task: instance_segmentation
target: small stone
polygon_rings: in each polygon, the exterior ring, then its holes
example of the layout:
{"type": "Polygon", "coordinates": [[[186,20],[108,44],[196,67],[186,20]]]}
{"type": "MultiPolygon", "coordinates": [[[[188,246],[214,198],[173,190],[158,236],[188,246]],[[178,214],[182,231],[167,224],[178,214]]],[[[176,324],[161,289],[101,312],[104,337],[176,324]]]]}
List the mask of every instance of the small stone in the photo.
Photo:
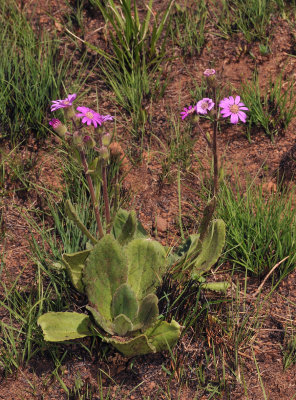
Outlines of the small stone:
{"type": "Polygon", "coordinates": [[[156,224],[157,231],[158,233],[162,233],[167,231],[167,220],[161,217],[157,217],[156,224]]]}

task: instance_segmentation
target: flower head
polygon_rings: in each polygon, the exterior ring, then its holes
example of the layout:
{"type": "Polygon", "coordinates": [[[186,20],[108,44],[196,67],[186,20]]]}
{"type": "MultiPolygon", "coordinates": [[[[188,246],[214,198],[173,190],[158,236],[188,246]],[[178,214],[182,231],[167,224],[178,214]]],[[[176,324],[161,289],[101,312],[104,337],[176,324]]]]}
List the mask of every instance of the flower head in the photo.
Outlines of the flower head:
{"type": "Polygon", "coordinates": [[[89,108],[85,107],[77,107],[77,111],[80,111],[80,113],[76,114],[77,119],[78,118],[81,118],[82,123],[86,123],[89,127],[92,123],[96,129],[98,125],[102,125],[102,116],[93,110],[89,108]]]}
{"type": "Polygon", "coordinates": [[[67,129],[65,125],[63,125],[59,119],[53,119],[49,121],[49,125],[51,125],[53,129],[59,136],[64,138],[67,131],[67,129]]]}
{"type": "Polygon", "coordinates": [[[195,107],[197,113],[200,114],[205,114],[213,108],[215,104],[212,100],[213,99],[208,98],[204,98],[198,102],[195,107]]]}
{"type": "Polygon", "coordinates": [[[196,105],[195,107],[189,106],[188,108],[184,108],[183,112],[181,112],[181,117],[183,121],[188,115],[189,115],[196,111],[196,105]]]}
{"type": "Polygon", "coordinates": [[[244,103],[240,102],[240,96],[236,96],[234,99],[231,95],[229,98],[225,98],[219,102],[219,107],[222,108],[221,113],[222,117],[226,118],[230,116],[230,122],[234,124],[236,124],[241,120],[244,124],[246,121],[247,116],[242,110],[248,111],[248,109],[245,105],[244,103]]]}
{"type": "Polygon", "coordinates": [[[207,69],[204,71],[204,75],[208,77],[214,75],[215,75],[216,72],[215,69],[207,69]]]}
{"type": "Polygon", "coordinates": [[[53,104],[51,106],[51,112],[55,111],[58,109],[63,108],[67,108],[72,106],[74,100],[75,100],[77,96],[74,92],[74,94],[70,95],[65,99],[64,100],[60,100],[52,101],[53,104]]]}

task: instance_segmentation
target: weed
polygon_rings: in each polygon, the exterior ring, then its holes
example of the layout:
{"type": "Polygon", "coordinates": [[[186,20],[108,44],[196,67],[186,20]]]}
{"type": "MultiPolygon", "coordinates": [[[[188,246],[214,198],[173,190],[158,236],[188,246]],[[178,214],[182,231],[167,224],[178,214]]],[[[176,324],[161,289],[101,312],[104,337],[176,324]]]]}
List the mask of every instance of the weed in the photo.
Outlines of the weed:
{"type": "Polygon", "coordinates": [[[65,79],[67,72],[66,61],[58,57],[58,40],[50,40],[45,30],[38,39],[23,14],[19,13],[13,1],[6,1],[0,0],[0,20],[2,28],[0,35],[1,44],[3,42],[0,64],[0,124],[2,136],[9,136],[14,142],[27,137],[30,131],[34,131],[37,138],[46,136],[47,131],[42,125],[47,107],[52,96],[57,96],[61,86],[61,82],[65,79]]]}
{"type": "Polygon", "coordinates": [[[277,1],[271,0],[223,0],[221,13],[216,12],[214,14],[216,21],[216,25],[225,39],[228,39],[233,33],[242,32],[247,41],[250,43],[256,40],[262,41],[266,45],[270,36],[271,26],[271,19],[274,13],[282,9],[280,4],[281,0],[277,1]]]}
{"type": "Polygon", "coordinates": [[[249,118],[247,124],[247,135],[250,141],[252,132],[255,128],[263,128],[266,134],[273,140],[275,135],[283,134],[288,127],[295,113],[296,105],[293,80],[284,85],[282,79],[282,74],[277,77],[274,81],[270,79],[268,86],[262,91],[260,88],[258,75],[254,74],[252,81],[242,85],[242,89],[241,94],[249,108],[250,112],[249,118]],[[286,85],[285,89],[282,88],[286,85]]]}
{"type": "Polygon", "coordinates": [[[206,4],[204,0],[202,0],[193,8],[192,6],[188,7],[187,4],[182,8],[177,2],[175,5],[176,10],[172,17],[172,21],[170,29],[170,33],[175,43],[181,48],[182,52],[185,56],[191,56],[195,54],[200,54],[205,42],[205,26],[208,14],[206,4]]]}
{"type": "Polygon", "coordinates": [[[241,267],[245,270],[258,276],[265,275],[276,264],[288,256],[290,257],[279,267],[279,274],[281,278],[294,268],[296,244],[296,239],[294,233],[296,225],[295,216],[291,206],[291,197],[286,194],[275,193],[266,199],[263,194],[261,186],[255,186],[254,183],[249,184],[244,195],[242,194],[242,189],[238,183],[233,191],[229,184],[225,183],[221,188],[217,212],[218,216],[225,221],[227,228],[227,236],[225,254],[225,259],[233,262],[236,267],[241,267]]]}

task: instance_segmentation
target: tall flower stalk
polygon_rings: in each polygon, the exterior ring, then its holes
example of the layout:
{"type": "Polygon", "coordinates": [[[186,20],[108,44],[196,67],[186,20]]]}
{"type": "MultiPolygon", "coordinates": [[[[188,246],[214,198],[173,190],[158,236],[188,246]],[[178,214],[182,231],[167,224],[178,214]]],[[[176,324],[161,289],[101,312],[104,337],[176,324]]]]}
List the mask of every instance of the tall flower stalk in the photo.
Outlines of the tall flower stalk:
{"type": "Polygon", "coordinates": [[[197,122],[197,126],[199,130],[203,135],[212,151],[213,167],[213,175],[212,198],[204,210],[203,218],[201,222],[200,233],[200,240],[202,241],[206,232],[215,210],[217,202],[217,198],[219,186],[219,158],[217,141],[218,123],[220,118],[220,114],[224,118],[230,117],[230,122],[233,124],[237,124],[240,120],[245,124],[247,116],[244,111],[248,111],[248,108],[241,101],[240,96],[225,98],[219,102],[220,113],[217,105],[217,84],[216,71],[213,69],[206,69],[204,72],[208,85],[210,97],[199,100],[195,106],[190,106],[181,112],[182,121],[189,116],[195,114],[204,115],[210,112],[213,116],[213,129],[212,140],[210,140],[203,130],[198,121],[197,122]]]}
{"type": "Polygon", "coordinates": [[[102,184],[106,223],[106,228],[107,234],[110,230],[111,224],[110,203],[109,203],[107,179],[107,165],[109,158],[109,146],[111,142],[111,136],[103,133],[102,127],[103,123],[109,120],[113,120],[113,117],[109,115],[101,115],[95,111],[87,107],[76,107],[77,113],[75,113],[73,103],[76,98],[76,93],[63,100],[57,100],[52,102],[51,111],[55,111],[59,109],[63,109],[65,118],[71,120],[74,128],[73,134],[69,133],[66,126],[61,123],[58,119],[54,119],[49,122],[53,129],[61,138],[72,137],[72,143],[77,149],[79,153],[81,162],[89,189],[91,200],[94,208],[95,216],[98,228],[98,235],[100,239],[104,236],[104,232],[100,214],[99,207],[89,167],[86,156],[86,150],[91,148],[98,152],[98,161],[101,167],[102,184]],[[95,129],[93,134],[85,135],[82,130],[84,124],[95,129]],[[77,122],[80,118],[81,123],[79,127],[77,122]]]}

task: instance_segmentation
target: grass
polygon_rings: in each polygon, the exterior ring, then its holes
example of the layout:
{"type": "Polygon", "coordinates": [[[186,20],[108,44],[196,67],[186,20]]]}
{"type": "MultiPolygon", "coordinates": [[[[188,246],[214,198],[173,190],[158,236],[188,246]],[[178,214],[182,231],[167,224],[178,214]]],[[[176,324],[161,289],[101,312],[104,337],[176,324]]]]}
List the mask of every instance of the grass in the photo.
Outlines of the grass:
{"type": "MultiPolygon", "coordinates": [[[[263,45],[267,45],[269,40],[272,36],[272,16],[280,13],[287,7],[287,3],[282,0],[223,0],[221,12],[214,12],[214,16],[216,21],[216,25],[220,31],[221,36],[227,39],[235,33],[241,32],[249,43],[256,41],[262,42],[263,45]]],[[[217,1],[215,6],[219,7],[217,1]]]]}
{"type": "Polygon", "coordinates": [[[282,73],[275,79],[270,79],[268,84],[265,89],[261,89],[258,77],[259,76],[255,73],[252,81],[244,84],[241,89],[241,96],[248,107],[250,111],[247,123],[247,136],[250,141],[254,131],[255,131],[259,128],[263,129],[268,136],[273,140],[276,135],[284,135],[295,113],[296,107],[294,84],[293,80],[287,82],[283,85],[282,73]]]}
{"type": "Polygon", "coordinates": [[[191,56],[200,54],[205,43],[205,27],[208,16],[207,6],[204,0],[202,0],[193,6],[191,5],[180,6],[179,3],[175,3],[175,8],[170,27],[170,34],[175,44],[181,49],[184,56],[191,56]]]}
{"type": "Polygon", "coordinates": [[[253,182],[247,186],[246,192],[242,195],[242,189],[238,184],[233,191],[227,183],[222,186],[218,204],[217,215],[225,221],[226,225],[227,239],[225,251],[225,260],[231,261],[237,268],[255,275],[259,277],[264,275],[276,264],[288,256],[290,257],[278,268],[277,275],[282,278],[290,271],[294,268],[295,259],[296,241],[294,235],[294,231],[296,226],[295,215],[292,206],[292,196],[284,193],[275,193],[266,198],[263,193],[262,186],[258,186],[253,182]]]}
{"type": "Polygon", "coordinates": [[[0,20],[2,28],[0,35],[1,44],[3,43],[0,62],[0,115],[1,137],[7,136],[14,142],[26,139],[32,131],[38,138],[47,136],[47,129],[43,127],[50,100],[58,98],[61,91],[61,86],[67,75],[67,63],[65,59],[59,57],[58,46],[58,40],[50,39],[46,31],[40,32],[38,37],[23,14],[19,12],[14,2],[1,0],[0,5],[0,20]]]}

